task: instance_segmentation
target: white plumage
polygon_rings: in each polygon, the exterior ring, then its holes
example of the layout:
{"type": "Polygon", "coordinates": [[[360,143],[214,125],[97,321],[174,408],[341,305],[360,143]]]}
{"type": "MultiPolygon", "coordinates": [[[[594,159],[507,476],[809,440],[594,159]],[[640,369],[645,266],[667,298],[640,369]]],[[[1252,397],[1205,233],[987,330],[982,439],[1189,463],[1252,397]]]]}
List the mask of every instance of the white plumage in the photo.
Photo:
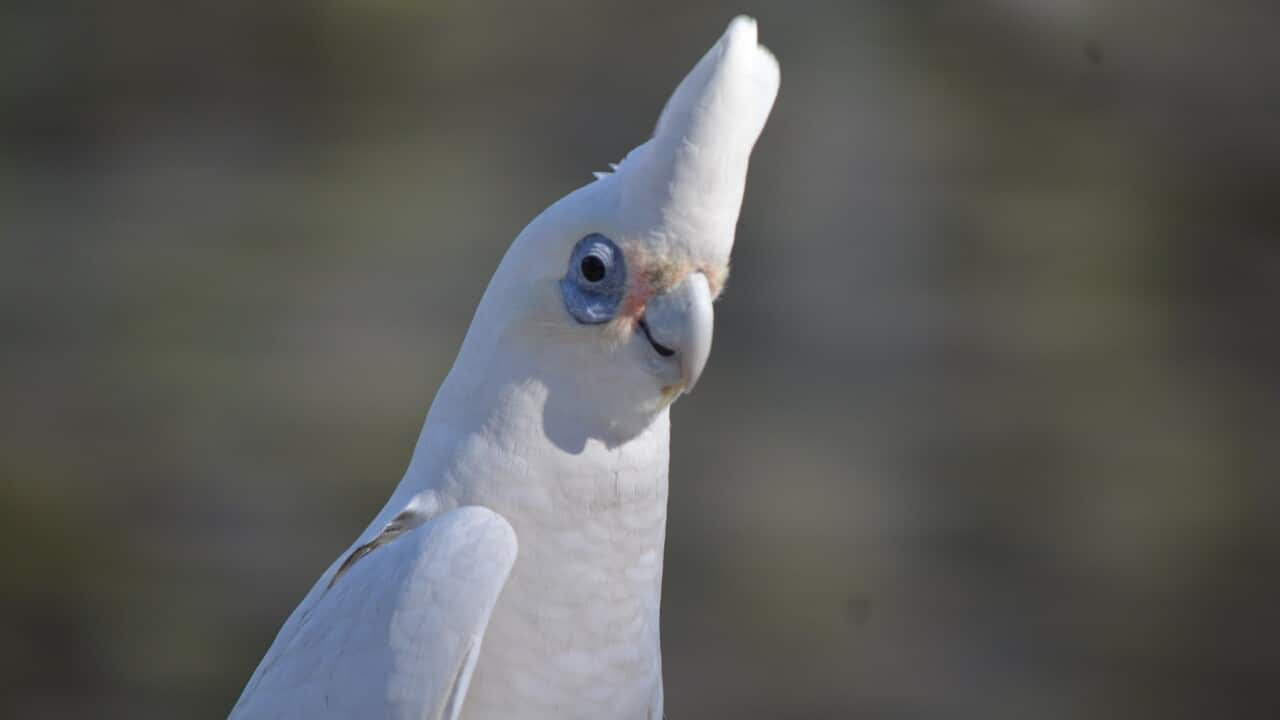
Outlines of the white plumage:
{"type": "Polygon", "coordinates": [[[235,718],[557,718],[661,719],[663,700],[658,624],[666,509],[670,402],[699,378],[710,350],[713,300],[725,281],[751,151],[779,88],[777,62],[757,41],[755,21],[739,17],[675,91],[652,137],[613,170],[546,209],[516,238],[487,288],[453,368],[438,392],[403,480],[368,529],[322,576],[283,627],[231,713],[235,718]],[[583,239],[599,235],[616,244],[627,279],[608,322],[584,323],[570,313],[565,266],[583,239]]]}

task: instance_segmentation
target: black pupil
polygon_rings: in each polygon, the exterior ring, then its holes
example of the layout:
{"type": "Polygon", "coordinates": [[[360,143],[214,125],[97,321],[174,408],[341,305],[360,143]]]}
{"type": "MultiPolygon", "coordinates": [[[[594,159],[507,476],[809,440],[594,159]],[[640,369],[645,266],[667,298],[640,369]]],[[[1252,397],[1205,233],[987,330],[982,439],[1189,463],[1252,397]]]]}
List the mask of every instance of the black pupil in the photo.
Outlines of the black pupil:
{"type": "Polygon", "coordinates": [[[603,260],[594,255],[588,255],[582,259],[580,267],[583,276],[588,282],[595,283],[601,281],[604,277],[606,273],[606,268],[603,260]]]}

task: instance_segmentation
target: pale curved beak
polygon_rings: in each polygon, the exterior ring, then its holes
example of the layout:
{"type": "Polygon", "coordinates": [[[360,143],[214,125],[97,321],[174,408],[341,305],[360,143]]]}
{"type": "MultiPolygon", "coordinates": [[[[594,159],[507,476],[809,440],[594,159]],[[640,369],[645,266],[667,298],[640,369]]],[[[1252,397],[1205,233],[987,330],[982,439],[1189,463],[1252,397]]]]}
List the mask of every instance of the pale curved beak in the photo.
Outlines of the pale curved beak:
{"type": "Polygon", "coordinates": [[[699,379],[709,357],[712,343],[714,318],[712,304],[713,298],[708,280],[702,272],[693,272],[668,291],[650,300],[641,321],[641,326],[657,353],[678,363],[684,392],[690,392],[699,379]]]}

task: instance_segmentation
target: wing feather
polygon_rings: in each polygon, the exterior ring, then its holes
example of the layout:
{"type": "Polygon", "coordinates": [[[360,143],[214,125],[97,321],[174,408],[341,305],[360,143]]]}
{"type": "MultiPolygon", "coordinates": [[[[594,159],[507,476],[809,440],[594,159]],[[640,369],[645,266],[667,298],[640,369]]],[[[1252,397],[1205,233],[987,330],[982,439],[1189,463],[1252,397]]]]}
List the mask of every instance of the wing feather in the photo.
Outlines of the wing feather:
{"type": "Polygon", "coordinates": [[[231,713],[232,718],[301,718],[340,719],[378,717],[420,720],[455,720],[461,709],[489,617],[509,574],[517,552],[517,539],[509,523],[495,512],[478,506],[454,509],[380,543],[345,566],[341,578],[329,583],[322,581],[288,621],[231,713]]]}

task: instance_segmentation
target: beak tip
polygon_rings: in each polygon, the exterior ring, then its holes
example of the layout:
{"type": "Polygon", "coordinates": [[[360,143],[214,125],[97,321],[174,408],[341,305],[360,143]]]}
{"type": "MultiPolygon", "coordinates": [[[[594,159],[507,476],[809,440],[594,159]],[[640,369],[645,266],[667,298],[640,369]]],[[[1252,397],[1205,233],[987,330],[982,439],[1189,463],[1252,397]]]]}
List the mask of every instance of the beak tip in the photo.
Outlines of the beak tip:
{"type": "Polygon", "coordinates": [[[685,362],[681,362],[681,370],[683,390],[683,394],[690,394],[699,381],[705,365],[705,354],[702,358],[702,362],[698,362],[698,358],[691,357],[691,355],[686,355],[685,362]]]}

